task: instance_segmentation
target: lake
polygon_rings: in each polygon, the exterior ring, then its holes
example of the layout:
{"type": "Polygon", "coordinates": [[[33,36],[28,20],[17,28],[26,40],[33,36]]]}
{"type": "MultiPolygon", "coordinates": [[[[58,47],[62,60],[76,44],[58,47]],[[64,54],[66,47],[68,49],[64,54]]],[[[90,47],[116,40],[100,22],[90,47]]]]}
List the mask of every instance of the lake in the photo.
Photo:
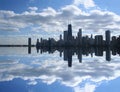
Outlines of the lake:
{"type": "Polygon", "coordinates": [[[113,51],[103,49],[93,49],[91,48],[86,50],[82,49],[70,48],[60,48],[56,50],[54,48],[52,49],[48,48],[50,49],[43,48],[37,52],[36,48],[34,47],[31,48],[31,53],[28,53],[28,48],[26,47],[0,47],[0,92],[30,92],[119,92],[120,78],[120,61],[119,52],[115,52],[113,55],[113,51]]]}

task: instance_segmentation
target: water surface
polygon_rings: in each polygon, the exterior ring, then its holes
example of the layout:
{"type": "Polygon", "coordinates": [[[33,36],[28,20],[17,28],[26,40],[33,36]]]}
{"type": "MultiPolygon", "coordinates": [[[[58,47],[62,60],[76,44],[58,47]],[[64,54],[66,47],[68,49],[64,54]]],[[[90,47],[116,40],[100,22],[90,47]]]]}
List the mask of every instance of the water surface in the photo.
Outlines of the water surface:
{"type": "Polygon", "coordinates": [[[119,92],[120,76],[120,58],[118,54],[114,56],[112,54],[111,57],[111,61],[106,61],[106,53],[104,50],[103,55],[104,56],[96,56],[93,52],[93,56],[92,59],[90,54],[86,55],[82,55],[82,62],[79,62],[78,56],[76,54],[72,55],[72,65],[70,68],[68,65],[68,60],[64,60],[64,57],[63,52],[61,58],[60,56],[60,52],[56,51],[54,51],[54,53],[45,52],[41,54],[42,53],[37,53],[36,48],[34,47],[32,48],[31,53],[32,54],[28,54],[28,48],[26,47],[0,47],[0,92],[28,92],[108,92],[119,92]]]}

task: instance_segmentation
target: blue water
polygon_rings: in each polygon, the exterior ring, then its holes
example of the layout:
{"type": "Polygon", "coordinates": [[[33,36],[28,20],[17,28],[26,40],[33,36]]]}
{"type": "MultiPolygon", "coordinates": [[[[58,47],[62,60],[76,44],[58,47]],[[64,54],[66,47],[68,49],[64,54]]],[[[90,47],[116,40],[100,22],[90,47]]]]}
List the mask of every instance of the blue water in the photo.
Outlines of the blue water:
{"type": "Polygon", "coordinates": [[[111,61],[109,62],[105,60],[105,55],[103,55],[103,57],[93,55],[92,59],[90,55],[88,56],[82,55],[82,63],[79,63],[79,61],[76,55],[73,56],[72,67],[68,67],[68,62],[63,60],[63,56],[59,58],[59,53],[60,52],[56,51],[52,54],[48,54],[48,52],[41,54],[36,52],[36,48],[32,48],[31,54],[28,54],[28,48],[22,47],[13,47],[4,47],[0,48],[0,92],[51,92],[108,92],[106,91],[113,92],[119,92],[120,74],[120,59],[119,55],[113,56],[111,56],[111,61]],[[113,90],[108,90],[111,88],[113,90]]]}

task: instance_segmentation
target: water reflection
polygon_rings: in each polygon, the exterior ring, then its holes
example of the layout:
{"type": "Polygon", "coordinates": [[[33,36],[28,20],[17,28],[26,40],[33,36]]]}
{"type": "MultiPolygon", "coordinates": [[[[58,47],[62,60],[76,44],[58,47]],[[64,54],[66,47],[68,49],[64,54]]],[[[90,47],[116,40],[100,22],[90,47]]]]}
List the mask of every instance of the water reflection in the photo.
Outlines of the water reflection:
{"type": "Polygon", "coordinates": [[[27,87],[25,92],[30,92],[28,91],[36,92],[40,92],[41,89],[42,91],[43,92],[52,92],[54,91],[61,92],[59,91],[66,92],[82,92],[94,92],[94,91],[98,92],[97,89],[98,86],[102,85],[102,83],[110,81],[120,77],[120,71],[119,52],[117,49],[114,49],[114,55],[113,53],[113,49],[109,48],[110,49],[102,48],[91,48],[85,49],[69,48],[70,49],[63,48],[59,48],[56,52],[56,48],[54,48],[50,50],[47,48],[39,49],[39,50],[42,54],[36,52],[35,49],[37,48],[31,48],[31,54],[28,54],[28,48],[9,48],[5,48],[6,52],[2,56],[2,52],[0,52],[0,84],[2,87],[0,87],[1,92],[8,92],[10,90],[8,86],[11,85],[8,82],[16,83],[16,88],[13,92],[19,92],[17,89],[19,84],[19,88],[23,85],[27,87]],[[68,61],[68,57],[71,57],[73,62],[72,61],[73,66],[71,67],[67,67],[67,62],[64,61],[59,55],[63,57],[68,61]],[[107,55],[108,51],[111,58],[111,62],[106,62],[105,55],[107,55]],[[78,57],[80,58],[82,63],[78,63],[78,57]],[[7,86],[4,87],[3,86],[3,81],[7,86]],[[23,79],[25,83],[22,84],[21,81],[23,81],[23,79]],[[90,55],[94,57],[95,58],[91,58],[90,55]],[[95,57],[97,56],[104,56],[102,57],[95,57]],[[8,88],[8,90],[4,91],[4,90],[8,88]],[[65,52],[66,54],[68,56],[65,56],[65,52]],[[17,49],[18,52],[16,52],[16,49],[17,49]],[[43,53],[43,52],[47,52],[48,53],[43,53]],[[50,87],[52,88],[54,89],[50,89],[50,87]],[[57,89],[61,90],[57,91],[57,89]],[[116,56],[112,56],[115,55],[116,53],[116,56]],[[67,54],[71,53],[70,54],[70,55],[67,54]],[[78,55],[77,56],[77,57],[74,56],[78,55]],[[82,54],[77,54],[80,53],[82,54]],[[40,90],[35,90],[38,89],[40,90]]]}
{"type": "Polygon", "coordinates": [[[108,47],[89,47],[85,48],[81,47],[83,48],[71,47],[65,47],[67,48],[63,47],[38,47],[40,48],[35,48],[37,49],[37,53],[39,53],[40,51],[41,54],[45,52],[48,52],[50,55],[50,53],[54,53],[56,50],[59,51],[60,55],[61,58],[63,53],[63,57],[64,61],[68,61],[68,67],[72,67],[72,56],[77,55],[79,62],[82,63],[82,55],[86,55],[87,56],[91,55],[92,58],[94,53],[95,56],[103,56],[104,51],[105,53],[105,55],[106,61],[110,61],[111,59],[111,53],[113,55],[120,54],[120,49],[118,48],[116,48],[112,47],[114,48],[108,47]]]}

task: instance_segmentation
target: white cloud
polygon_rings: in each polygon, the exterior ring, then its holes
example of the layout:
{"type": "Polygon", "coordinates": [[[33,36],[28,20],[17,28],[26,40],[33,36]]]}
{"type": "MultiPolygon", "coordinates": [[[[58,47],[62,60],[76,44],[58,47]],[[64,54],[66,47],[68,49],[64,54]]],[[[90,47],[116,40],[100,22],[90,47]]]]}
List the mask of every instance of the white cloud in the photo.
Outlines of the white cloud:
{"type": "Polygon", "coordinates": [[[80,86],[74,87],[74,92],[94,92],[96,87],[96,85],[90,84],[85,84],[85,86],[83,87],[78,87],[80,86]]]}
{"type": "Polygon", "coordinates": [[[112,12],[108,11],[103,11],[99,9],[95,9],[87,11],[87,12],[80,9],[76,4],[83,4],[87,7],[92,7],[96,6],[93,0],[74,0],[74,4],[64,6],[57,10],[51,7],[46,8],[40,11],[39,11],[37,7],[29,7],[30,10],[24,12],[19,14],[12,11],[6,11],[0,10],[0,31],[15,31],[20,32],[22,29],[22,32],[26,31],[26,28],[29,28],[29,35],[32,31],[33,34],[33,31],[38,34],[49,34],[49,36],[54,32],[55,37],[62,33],[62,31],[66,30],[67,28],[68,21],[72,21],[71,22],[73,26],[73,33],[76,33],[80,27],[81,28],[85,31],[82,33],[90,34],[88,33],[99,34],[104,34],[104,31],[109,30],[111,30],[115,35],[120,29],[120,16],[112,12]],[[86,4],[86,2],[88,3],[90,4],[86,4]]]}
{"type": "Polygon", "coordinates": [[[40,15],[45,16],[55,16],[56,14],[56,12],[53,8],[49,7],[47,9],[43,9],[43,10],[40,14],[40,15]]]}
{"type": "Polygon", "coordinates": [[[27,84],[30,85],[36,85],[38,83],[35,81],[31,81],[27,84]]]}
{"type": "Polygon", "coordinates": [[[73,4],[79,6],[80,5],[84,5],[85,8],[95,7],[96,6],[94,1],[92,0],[74,0],[73,4]]]}
{"type": "MultiPolygon", "coordinates": [[[[15,13],[12,11],[0,11],[0,21],[1,27],[0,25],[0,30],[7,31],[5,30],[12,31],[20,31],[20,29],[25,30],[26,27],[29,27],[31,31],[32,30],[39,32],[44,32],[42,31],[49,32],[59,32],[67,29],[67,24],[70,20],[73,25],[73,32],[75,32],[79,29],[77,28],[83,28],[84,30],[84,32],[89,33],[89,30],[92,30],[96,35],[97,31],[99,33],[103,32],[108,29],[110,30],[114,30],[114,32],[119,31],[120,29],[120,16],[112,12],[99,10],[91,10],[88,12],[82,11],[81,9],[74,5],[67,5],[58,10],[52,9],[54,8],[49,7],[40,12],[35,11],[31,12],[32,11],[26,11],[20,14],[15,13]]],[[[37,8],[35,7],[31,7],[32,10],[37,10],[37,8]]]]}
{"type": "Polygon", "coordinates": [[[37,11],[39,9],[36,7],[29,7],[28,9],[32,11],[37,11]]]}

